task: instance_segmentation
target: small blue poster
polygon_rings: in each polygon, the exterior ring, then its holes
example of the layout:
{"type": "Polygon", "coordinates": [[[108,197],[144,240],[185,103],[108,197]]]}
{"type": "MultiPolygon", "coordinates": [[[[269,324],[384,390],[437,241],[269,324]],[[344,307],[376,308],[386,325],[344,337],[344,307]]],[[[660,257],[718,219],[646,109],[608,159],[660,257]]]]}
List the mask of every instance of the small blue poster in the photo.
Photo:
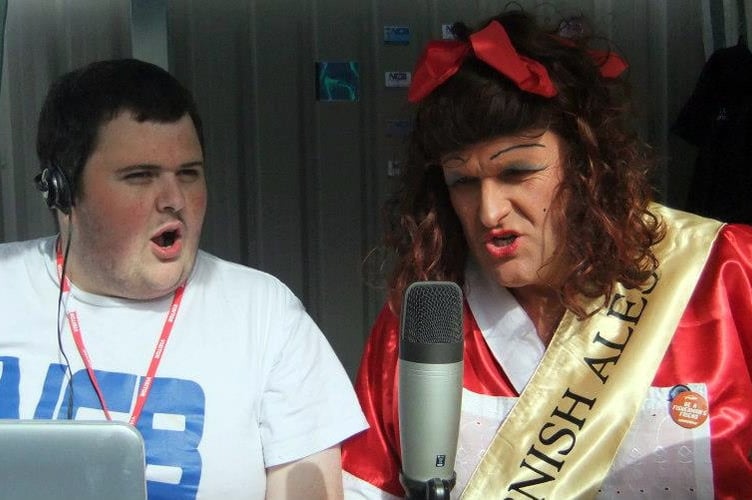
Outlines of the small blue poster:
{"type": "Polygon", "coordinates": [[[353,61],[346,62],[316,62],[316,98],[320,101],[346,101],[353,102],[359,100],[359,88],[360,80],[358,63],[353,61]]]}
{"type": "Polygon", "coordinates": [[[410,40],[410,29],[408,26],[400,25],[388,25],[384,27],[384,41],[386,44],[405,45],[409,44],[410,40]]]}

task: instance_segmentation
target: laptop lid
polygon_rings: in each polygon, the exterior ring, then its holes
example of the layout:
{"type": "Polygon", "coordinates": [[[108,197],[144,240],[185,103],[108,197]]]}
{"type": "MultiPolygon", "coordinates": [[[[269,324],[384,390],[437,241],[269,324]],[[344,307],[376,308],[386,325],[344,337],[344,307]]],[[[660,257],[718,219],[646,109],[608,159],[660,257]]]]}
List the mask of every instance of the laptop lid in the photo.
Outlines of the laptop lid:
{"type": "Polygon", "coordinates": [[[99,500],[146,500],[145,457],[143,438],[135,428],[127,423],[100,421],[32,420],[10,420],[0,419],[0,496],[3,500],[56,499],[99,500]]]}

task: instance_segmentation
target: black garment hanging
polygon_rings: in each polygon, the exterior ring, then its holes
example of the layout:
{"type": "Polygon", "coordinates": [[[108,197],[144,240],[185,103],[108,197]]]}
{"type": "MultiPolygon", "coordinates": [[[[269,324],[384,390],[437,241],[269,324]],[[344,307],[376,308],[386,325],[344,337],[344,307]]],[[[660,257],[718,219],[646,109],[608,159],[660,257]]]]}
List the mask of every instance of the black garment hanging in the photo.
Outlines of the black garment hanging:
{"type": "Polygon", "coordinates": [[[684,105],[672,127],[672,131],[699,149],[688,197],[686,210],[728,222],[752,223],[752,159],[752,54],[741,36],[737,45],[715,51],[704,66],[692,95],[684,105]]]}

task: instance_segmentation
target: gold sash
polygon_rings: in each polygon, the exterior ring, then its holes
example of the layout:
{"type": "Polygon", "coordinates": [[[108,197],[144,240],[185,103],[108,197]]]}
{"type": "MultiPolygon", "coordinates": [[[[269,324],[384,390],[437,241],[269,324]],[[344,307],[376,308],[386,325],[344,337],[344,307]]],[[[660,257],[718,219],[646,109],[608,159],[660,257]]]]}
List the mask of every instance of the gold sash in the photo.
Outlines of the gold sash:
{"type": "Polygon", "coordinates": [[[594,497],[612,462],[623,438],[629,429],[690,298],[722,223],[653,204],[650,210],[666,222],[667,235],[654,249],[660,263],[657,273],[642,289],[628,290],[620,286],[616,289],[610,305],[584,321],[578,321],[570,311],[565,314],[541,362],[471,477],[462,497],[466,500],[487,500],[492,498],[525,499],[577,499],[594,497]]]}

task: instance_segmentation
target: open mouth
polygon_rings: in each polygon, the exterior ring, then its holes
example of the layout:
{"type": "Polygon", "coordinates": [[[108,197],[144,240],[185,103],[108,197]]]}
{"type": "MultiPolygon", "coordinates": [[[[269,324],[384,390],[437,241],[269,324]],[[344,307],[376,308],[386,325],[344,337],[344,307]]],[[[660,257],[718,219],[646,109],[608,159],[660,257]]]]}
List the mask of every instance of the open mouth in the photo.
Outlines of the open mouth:
{"type": "Polygon", "coordinates": [[[517,239],[517,235],[510,234],[505,236],[495,237],[491,238],[492,244],[498,246],[506,246],[511,244],[517,239]]]}
{"type": "Polygon", "coordinates": [[[179,230],[170,230],[162,233],[151,239],[155,244],[163,248],[168,248],[172,246],[177,240],[181,236],[179,230]]]}

